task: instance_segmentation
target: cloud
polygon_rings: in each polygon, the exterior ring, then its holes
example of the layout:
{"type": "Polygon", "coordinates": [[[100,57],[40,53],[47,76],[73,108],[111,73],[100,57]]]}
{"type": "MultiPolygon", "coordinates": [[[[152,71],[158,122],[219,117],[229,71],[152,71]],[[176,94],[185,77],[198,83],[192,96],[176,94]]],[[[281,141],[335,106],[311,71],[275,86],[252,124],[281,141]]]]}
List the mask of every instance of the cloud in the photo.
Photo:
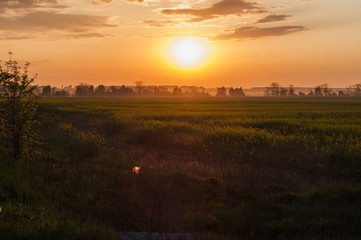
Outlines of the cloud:
{"type": "Polygon", "coordinates": [[[10,10],[22,10],[40,8],[48,7],[53,8],[65,8],[68,6],[58,5],[58,0],[0,0],[0,13],[4,14],[5,13],[10,10]]]}
{"type": "Polygon", "coordinates": [[[83,38],[87,36],[92,37],[103,37],[107,35],[96,33],[97,30],[104,28],[116,27],[117,25],[108,23],[109,17],[75,14],[64,14],[53,12],[34,11],[19,17],[12,18],[0,17],[0,31],[6,32],[15,40],[18,34],[15,33],[21,33],[23,37],[26,32],[29,37],[39,36],[56,31],[65,35],[70,34],[77,38],[81,37],[83,38]]]}
{"type": "Polygon", "coordinates": [[[192,8],[162,9],[161,13],[169,15],[189,15],[193,17],[192,22],[199,22],[219,17],[230,15],[238,15],[238,16],[251,13],[262,13],[266,12],[266,10],[258,6],[258,4],[254,2],[249,2],[242,0],[223,0],[216,3],[207,8],[194,9],[192,8]]]}
{"type": "MultiPolygon", "coordinates": [[[[93,0],[91,3],[95,5],[99,5],[108,4],[112,2],[114,0],[93,0]]],[[[124,0],[131,3],[142,3],[145,1],[143,0],[124,0]]]]}
{"type": "MultiPolygon", "coordinates": [[[[19,39],[42,38],[63,38],[61,37],[84,38],[105,37],[110,35],[106,34],[98,33],[99,29],[115,27],[118,26],[109,23],[110,17],[81,14],[76,14],[62,13],[61,9],[69,8],[69,6],[61,5],[58,0],[0,0],[0,32],[1,36],[0,39],[9,39],[14,40],[19,39]]],[[[98,1],[105,2],[103,3],[111,2],[111,0],[93,0],[93,2],[98,1]]]]}
{"type": "Polygon", "coordinates": [[[52,12],[42,12],[34,12],[15,18],[0,18],[0,30],[21,30],[19,31],[28,30],[44,31],[49,30],[63,30],[80,32],[89,30],[90,29],[108,27],[113,27],[117,26],[107,23],[109,18],[108,17],[87,15],[75,14],[63,14],[52,12]]]}
{"type": "Polygon", "coordinates": [[[180,23],[178,22],[177,22],[170,20],[145,20],[141,22],[143,23],[150,27],[167,27],[174,26],[180,23]]]}
{"type": "Polygon", "coordinates": [[[79,34],[75,34],[68,36],[75,39],[90,38],[102,38],[112,36],[108,34],[96,33],[81,33],[79,34]]]}
{"type": "Polygon", "coordinates": [[[59,2],[56,0],[0,0],[0,6],[6,7],[19,8],[28,7],[32,7],[39,6],[39,4],[49,3],[52,4],[56,4],[59,2]]]}
{"type": "Polygon", "coordinates": [[[291,17],[291,15],[269,15],[257,21],[257,23],[265,23],[274,22],[283,21],[291,17]]]}
{"type": "Polygon", "coordinates": [[[33,38],[32,36],[28,35],[23,35],[15,34],[11,32],[9,32],[1,34],[0,40],[23,40],[33,38]]]}
{"type": "Polygon", "coordinates": [[[262,28],[254,27],[242,27],[235,29],[233,33],[229,34],[219,35],[215,37],[211,38],[211,40],[219,40],[240,39],[254,39],[266,37],[277,36],[285,35],[293,33],[303,31],[308,29],[304,26],[279,26],[277,27],[262,28]]]}
{"type": "Polygon", "coordinates": [[[92,4],[97,5],[99,5],[108,4],[112,2],[112,0],[93,0],[92,3],[92,4]]]}
{"type": "Polygon", "coordinates": [[[145,1],[143,0],[127,0],[128,2],[135,3],[142,3],[145,1]]]}

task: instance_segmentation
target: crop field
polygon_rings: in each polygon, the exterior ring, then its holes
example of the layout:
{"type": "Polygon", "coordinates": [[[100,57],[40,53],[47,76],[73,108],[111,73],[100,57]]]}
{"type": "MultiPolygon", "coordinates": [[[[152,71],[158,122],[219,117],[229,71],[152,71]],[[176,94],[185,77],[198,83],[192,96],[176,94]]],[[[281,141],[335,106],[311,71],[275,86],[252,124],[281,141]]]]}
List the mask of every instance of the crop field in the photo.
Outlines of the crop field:
{"type": "Polygon", "coordinates": [[[78,238],[108,239],[115,238],[117,232],[176,232],[191,233],[198,239],[359,239],[361,230],[361,100],[223,99],[69,99],[42,99],[37,113],[39,142],[37,147],[38,157],[24,164],[20,164],[11,172],[7,165],[2,165],[0,189],[1,196],[0,201],[0,237],[10,233],[19,237],[59,239],[78,238]],[[140,167],[139,173],[133,171],[133,167],[140,167]]]}

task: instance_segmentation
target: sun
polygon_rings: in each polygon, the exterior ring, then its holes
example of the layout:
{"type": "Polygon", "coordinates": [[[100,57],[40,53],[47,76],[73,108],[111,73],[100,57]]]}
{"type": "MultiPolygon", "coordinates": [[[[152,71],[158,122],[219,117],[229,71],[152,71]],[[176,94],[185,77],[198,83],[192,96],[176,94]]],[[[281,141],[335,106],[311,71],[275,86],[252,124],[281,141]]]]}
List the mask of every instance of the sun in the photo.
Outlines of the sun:
{"type": "Polygon", "coordinates": [[[208,56],[209,49],[205,41],[199,38],[195,37],[180,37],[174,39],[170,44],[168,50],[168,56],[170,59],[176,66],[184,68],[194,68],[199,66],[204,63],[208,56]]]}

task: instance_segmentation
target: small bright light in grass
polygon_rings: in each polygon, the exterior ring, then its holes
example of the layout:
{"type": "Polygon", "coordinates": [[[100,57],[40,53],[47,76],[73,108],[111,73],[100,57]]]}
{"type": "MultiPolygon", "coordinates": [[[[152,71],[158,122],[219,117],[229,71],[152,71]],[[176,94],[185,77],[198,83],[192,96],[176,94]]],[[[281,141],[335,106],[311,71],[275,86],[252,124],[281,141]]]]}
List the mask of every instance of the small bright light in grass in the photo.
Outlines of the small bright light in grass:
{"type": "Polygon", "coordinates": [[[140,167],[136,166],[134,166],[133,169],[133,171],[135,174],[139,174],[140,170],[140,167]]]}
{"type": "Polygon", "coordinates": [[[187,68],[191,68],[196,67],[202,64],[206,60],[208,53],[208,48],[205,42],[199,38],[195,37],[181,37],[175,39],[170,45],[168,52],[170,60],[175,64],[180,67],[187,68]]]}

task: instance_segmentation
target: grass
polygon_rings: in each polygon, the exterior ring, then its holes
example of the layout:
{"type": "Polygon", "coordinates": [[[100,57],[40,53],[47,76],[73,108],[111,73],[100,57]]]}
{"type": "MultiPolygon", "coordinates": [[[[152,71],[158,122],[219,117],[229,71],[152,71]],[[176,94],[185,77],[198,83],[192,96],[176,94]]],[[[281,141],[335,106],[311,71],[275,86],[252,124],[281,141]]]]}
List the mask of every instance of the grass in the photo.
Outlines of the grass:
{"type": "Polygon", "coordinates": [[[39,146],[40,158],[28,164],[3,165],[1,169],[0,204],[3,210],[0,214],[1,229],[0,237],[49,238],[56,235],[59,239],[76,238],[112,238],[112,232],[131,231],[176,232],[192,232],[198,239],[357,239],[361,234],[361,213],[359,206],[361,199],[361,100],[279,100],[261,99],[227,100],[151,99],[43,99],[40,104],[38,119],[41,123],[39,131],[43,144],[39,146]],[[141,166],[140,174],[134,174],[131,169],[135,166],[141,166]]]}

